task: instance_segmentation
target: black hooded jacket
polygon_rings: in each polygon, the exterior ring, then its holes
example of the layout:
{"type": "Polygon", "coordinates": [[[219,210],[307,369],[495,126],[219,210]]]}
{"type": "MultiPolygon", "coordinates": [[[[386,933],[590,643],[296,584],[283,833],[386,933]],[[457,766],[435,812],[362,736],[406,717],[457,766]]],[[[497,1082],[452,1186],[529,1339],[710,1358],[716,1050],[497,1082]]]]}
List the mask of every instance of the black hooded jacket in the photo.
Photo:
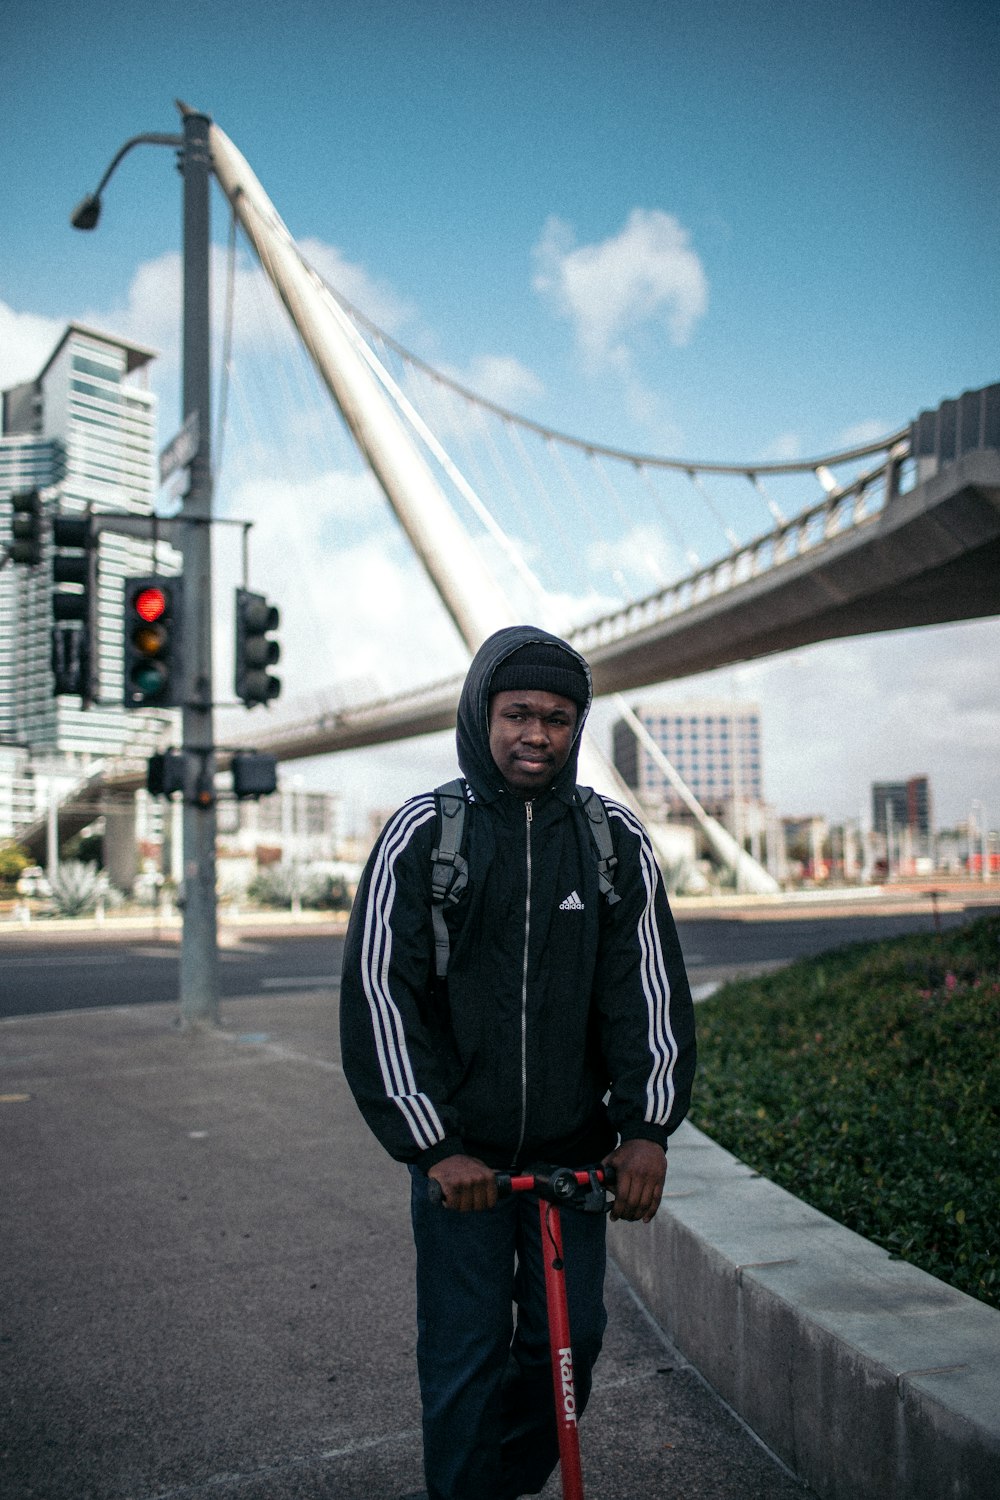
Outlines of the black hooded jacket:
{"type": "Polygon", "coordinates": [[[692,1001],[673,920],[648,837],[631,810],[605,797],[618,864],[613,877],[618,902],[610,906],[599,892],[595,848],[575,790],[580,737],[587,710],[581,712],[570,758],[549,787],[527,803],[508,789],[489,752],[488,717],[491,674],[508,654],[531,642],[566,643],[532,627],[510,627],[488,638],[471,664],[458,709],[457,745],[468,801],[464,846],[470,881],[459,903],[446,909],[451,951],[446,981],[436,981],[431,910],[432,849],[436,846],[437,812],[433,792],[412,798],[389,820],[367,864],[347,931],[341,986],[341,1040],[345,1074],[368,1124],[392,1157],[427,1169],[450,1154],[468,1153],[499,1169],[544,1162],[576,1166],[598,1160],[621,1139],[645,1138],[664,1145],[688,1109],[695,1057],[692,1001]]]}

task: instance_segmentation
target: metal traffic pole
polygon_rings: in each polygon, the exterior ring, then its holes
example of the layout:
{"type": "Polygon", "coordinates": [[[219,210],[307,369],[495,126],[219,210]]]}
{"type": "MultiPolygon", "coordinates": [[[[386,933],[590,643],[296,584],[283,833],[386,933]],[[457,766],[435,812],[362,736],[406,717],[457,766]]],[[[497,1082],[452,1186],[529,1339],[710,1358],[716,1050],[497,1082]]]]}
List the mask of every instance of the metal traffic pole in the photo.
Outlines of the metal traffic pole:
{"type": "Polygon", "coordinates": [[[183,334],[182,419],[197,424],[198,444],[190,464],[188,485],[181,510],[184,587],[181,629],[186,691],[182,713],[182,739],[186,768],[182,834],[183,872],[183,918],[180,963],[181,1022],[186,1026],[217,1023],[219,1003],[217,949],[215,758],[212,689],[212,511],[209,266],[210,248],[210,183],[209,118],[177,101],[183,118],[183,334]]]}
{"type": "Polygon", "coordinates": [[[209,293],[210,226],[209,197],[210,179],[209,118],[178,101],[183,123],[183,136],[151,132],[131,138],[117,151],[94,193],[86,196],[71,214],[71,223],[79,230],[93,230],[101,213],[101,193],[123,157],[138,144],[178,147],[183,181],[183,267],[182,396],[185,441],[188,447],[188,485],[179,519],[185,583],[180,624],[183,683],[182,744],[185,755],[185,789],[182,828],[183,919],[180,964],[180,1011],[183,1026],[217,1023],[219,1003],[217,951],[215,765],[211,617],[212,577],[212,481],[210,435],[210,326],[209,293]]]}

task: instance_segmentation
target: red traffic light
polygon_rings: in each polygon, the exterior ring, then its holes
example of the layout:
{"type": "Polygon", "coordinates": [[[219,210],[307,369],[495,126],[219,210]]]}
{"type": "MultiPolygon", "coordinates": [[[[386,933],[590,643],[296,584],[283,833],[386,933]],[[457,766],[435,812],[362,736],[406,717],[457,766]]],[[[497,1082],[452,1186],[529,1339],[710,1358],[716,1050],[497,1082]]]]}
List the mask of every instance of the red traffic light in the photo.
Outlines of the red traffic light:
{"type": "Polygon", "coordinates": [[[146,587],[137,593],[133,601],[133,608],[142,620],[149,623],[159,620],[167,610],[167,596],[164,590],[158,587],[146,587]]]}
{"type": "Polygon", "coordinates": [[[181,706],[183,690],[183,676],[180,641],[183,618],[183,577],[165,579],[155,576],[125,578],[123,649],[123,700],[126,708],[181,706]]]}

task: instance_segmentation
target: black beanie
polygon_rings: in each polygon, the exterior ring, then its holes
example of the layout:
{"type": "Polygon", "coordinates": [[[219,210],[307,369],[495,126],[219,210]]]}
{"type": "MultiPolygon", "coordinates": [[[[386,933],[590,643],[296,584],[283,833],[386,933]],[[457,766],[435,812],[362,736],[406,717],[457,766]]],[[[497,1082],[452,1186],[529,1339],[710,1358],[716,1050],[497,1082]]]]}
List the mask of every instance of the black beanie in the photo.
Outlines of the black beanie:
{"type": "Polygon", "coordinates": [[[578,659],[568,651],[557,645],[545,642],[533,642],[525,645],[508,655],[497,667],[490,678],[489,695],[504,691],[533,689],[557,694],[570,699],[581,709],[587,706],[590,694],[588,678],[578,659]]]}

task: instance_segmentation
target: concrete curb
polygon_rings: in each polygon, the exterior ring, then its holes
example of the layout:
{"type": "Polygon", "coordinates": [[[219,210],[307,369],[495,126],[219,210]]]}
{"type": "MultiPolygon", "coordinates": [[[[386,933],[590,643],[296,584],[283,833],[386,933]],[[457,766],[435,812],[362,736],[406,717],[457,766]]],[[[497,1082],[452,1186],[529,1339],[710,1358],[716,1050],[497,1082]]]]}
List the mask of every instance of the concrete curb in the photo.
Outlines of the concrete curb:
{"type": "Polygon", "coordinates": [[[863,1495],[892,1500],[984,1500],[1000,1495],[1000,1313],[888,1254],[752,1171],[687,1123],[672,1137],[667,1191],[661,1212],[649,1227],[612,1225],[610,1245],[615,1259],[668,1336],[742,1418],[824,1500],[854,1500],[863,1495]]]}

